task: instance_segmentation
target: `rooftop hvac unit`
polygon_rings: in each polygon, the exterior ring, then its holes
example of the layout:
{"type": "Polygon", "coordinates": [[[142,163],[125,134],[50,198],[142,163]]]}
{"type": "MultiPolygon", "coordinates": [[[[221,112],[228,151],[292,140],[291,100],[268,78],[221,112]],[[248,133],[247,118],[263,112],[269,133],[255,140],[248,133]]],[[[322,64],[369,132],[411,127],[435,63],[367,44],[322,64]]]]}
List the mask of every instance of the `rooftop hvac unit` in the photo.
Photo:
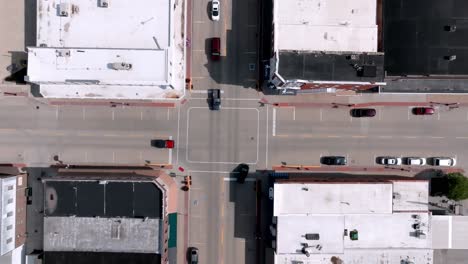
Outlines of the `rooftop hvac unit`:
{"type": "Polygon", "coordinates": [[[56,52],[56,56],[59,57],[70,57],[70,50],[66,49],[57,49],[56,52]]]}
{"type": "Polygon", "coordinates": [[[127,71],[132,69],[132,64],[123,62],[114,62],[116,63],[111,63],[110,66],[112,69],[117,70],[127,70],[127,71]]]}
{"type": "Polygon", "coordinates": [[[109,0],[99,0],[98,2],[98,6],[103,8],[107,8],[109,5],[109,0]]]}
{"type": "Polygon", "coordinates": [[[68,3],[60,3],[58,6],[58,12],[59,16],[66,17],[68,17],[70,13],[71,7],[72,6],[68,3]]]}
{"type": "Polygon", "coordinates": [[[319,240],[320,238],[319,234],[317,233],[309,233],[305,234],[305,239],[308,240],[319,240]]]}

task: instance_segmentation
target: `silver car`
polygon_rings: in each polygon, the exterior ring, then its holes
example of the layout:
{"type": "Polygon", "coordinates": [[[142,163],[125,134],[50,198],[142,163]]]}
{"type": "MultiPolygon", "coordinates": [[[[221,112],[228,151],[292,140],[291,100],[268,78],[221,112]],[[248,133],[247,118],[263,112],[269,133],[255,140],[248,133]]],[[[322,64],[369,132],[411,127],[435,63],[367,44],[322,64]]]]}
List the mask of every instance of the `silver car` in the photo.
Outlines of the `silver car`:
{"type": "Polygon", "coordinates": [[[415,157],[408,157],[405,159],[405,163],[406,165],[417,166],[422,166],[426,165],[426,160],[425,158],[415,157]]]}

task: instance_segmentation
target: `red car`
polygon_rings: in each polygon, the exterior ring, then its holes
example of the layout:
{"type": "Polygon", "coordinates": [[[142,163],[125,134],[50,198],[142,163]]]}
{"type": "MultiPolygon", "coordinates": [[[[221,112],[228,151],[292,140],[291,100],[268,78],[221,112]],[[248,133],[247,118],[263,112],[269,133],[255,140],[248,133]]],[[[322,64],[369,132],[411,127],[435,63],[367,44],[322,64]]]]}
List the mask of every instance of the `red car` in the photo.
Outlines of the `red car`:
{"type": "Polygon", "coordinates": [[[214,61],[218,61],[220,58],[221,54],[220,47],[221,49],[220,38],[216,37],[211,39],[211,59],[214,61]]]}
{"type": "Polygon", "coordinates": [[[434,108],[430,107],[416,107],[412,109],[412,113],[415,115],[431,115],[435,113],[435,112],[434,108]]]}
{"type": "Polygon", "coordinates": [[[151,140],[151,146],[158,148],[167,148],[171,149],[174,148],[174,140],[170,140],[154,139],[156,140],[151,140]]]}

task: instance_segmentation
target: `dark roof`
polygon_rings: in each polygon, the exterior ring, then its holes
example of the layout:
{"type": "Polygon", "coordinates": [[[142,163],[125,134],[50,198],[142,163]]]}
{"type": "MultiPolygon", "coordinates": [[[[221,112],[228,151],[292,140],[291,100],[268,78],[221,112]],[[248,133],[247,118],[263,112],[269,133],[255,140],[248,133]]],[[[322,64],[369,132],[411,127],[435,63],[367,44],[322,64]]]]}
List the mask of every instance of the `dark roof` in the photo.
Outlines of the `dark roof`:
{"type": "Polygon", "coordinates": [[[384,34],[385,68],[389,75],[427,75],[431,74],[444,75],[457,75],[468,74],[468,0],[384,0],[384,34]],[[456,55],[456,59],[452,61],[447,60],[444,56],[456,55]],[[447,26],[455,25],[456,29],[452,33],[447,26]]]}
{"type": "Polygon", "coordinates": [[[74,215],[78,217],[128,217],[132,218],[137,217],[161,218],[162,210],[162,192],[157,186],[149,182],[109,182],[100,185],[98,181],[46,181],[45,185],[46,193],[46,208],[45,212],[46,216],[69,216],[74,215]]]}
{"type": "Polygon", "coordinates": [[[382,81],[384,77],[383,67],[384,63],[384,58],[383,54],[361,54],[349,53],[335,54],[319,52],[306,52],[284,51],[279,51],[279,66],[278,73],[286,80],[295,79],[325,81],[351,81],[374,82],[382,81]],[[374,77],[367,77],[361,76],[355,67],[369,66],[374,70],[374,74],[369,75],[374,77]]]}
{"type": "Polygon", "coordinates": [[[65,263],[70,264],[106,264],[110,263],[115,264],[161,264],[161,255],[157,254],[129,253],[121,253],[99,252],[44,252],[44,264],[61,264],[65,263]]]}

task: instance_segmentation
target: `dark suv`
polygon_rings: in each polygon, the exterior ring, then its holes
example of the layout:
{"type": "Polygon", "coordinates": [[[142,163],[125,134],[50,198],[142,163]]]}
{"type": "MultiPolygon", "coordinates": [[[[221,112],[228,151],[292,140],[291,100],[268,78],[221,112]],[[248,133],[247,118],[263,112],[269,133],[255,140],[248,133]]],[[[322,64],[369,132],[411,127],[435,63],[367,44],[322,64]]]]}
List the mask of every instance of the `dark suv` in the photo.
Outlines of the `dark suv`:
{"type": "Polygon", "coordinates": [[[371,108],[356,108],[351,110],[350,113],[352,117],[372,117],[376,115],[376,110],[371,108]]]}
{"type": "Polygon", "coordinates": [[[221,101],[221,93],[220,89],[208,89],[208,100],[209,108],[212,110],[218,110],[220,109],[221,101]]]}
{"type": "Polygon", "coordinates": [[[249,167],[247,164],[243,163],[241,163],[235,168],[233,172],[236,174],[237,182],[240,183],[244,183],[246,178],[248,175],[249,171],[249,167]]]}
{"type": "Polygon", "coordinates": [[[346,165],[347,163],[347,161],[345,157],[341,156],[323,156],[320,161],[322,164],[329,165],[346,165]]]}

